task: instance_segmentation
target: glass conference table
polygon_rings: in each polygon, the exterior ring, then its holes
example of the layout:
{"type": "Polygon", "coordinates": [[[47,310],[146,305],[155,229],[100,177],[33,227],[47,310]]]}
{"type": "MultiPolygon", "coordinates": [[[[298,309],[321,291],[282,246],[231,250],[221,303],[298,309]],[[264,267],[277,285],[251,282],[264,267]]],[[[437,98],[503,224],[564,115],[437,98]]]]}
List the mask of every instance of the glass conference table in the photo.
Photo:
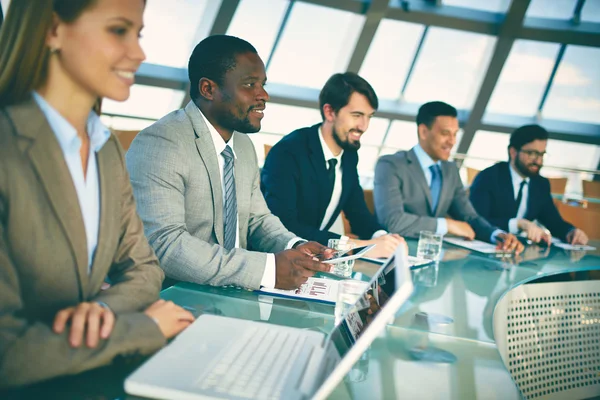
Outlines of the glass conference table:
{"type": "MultiPolygon", "coordinates": [[[[428,399],[519,399],[520,395],[501,359],[494,342],[492,325],[494,307],[502,295],[514,287],[531,281],[576,275],[585,280],[592,270],[600,271],[600,251],[568,251],[553,247],[528,246],[521,257],[501,258],[479,254],[444,243],[440,262],[412,270],[415,292],[399,311],[395,320],[360,359],[332,395],[332,399],[362,398],[377,399],[411,398],[428,399]]],[[[195,314],[206,313],[328,332],[332,331],[334,306],[315,302],[274,297],[238,288],[221,288],[184,283],[163,290],[161,297],[188,308],[195,314]]],[[[123,379],[143,361],[123,359],[110,366],[73,377],[61,378],[17,393],[43,393],[45,397],[57,393],[57,398],[129,398],[123,392],[123,379]]],[[[378,264],[360,260],[355,263],[355,278],[366,280],[379,268],[378,264]]],[[[416,241],[409,240],[409,254],[416,254],[416,241]]]]}

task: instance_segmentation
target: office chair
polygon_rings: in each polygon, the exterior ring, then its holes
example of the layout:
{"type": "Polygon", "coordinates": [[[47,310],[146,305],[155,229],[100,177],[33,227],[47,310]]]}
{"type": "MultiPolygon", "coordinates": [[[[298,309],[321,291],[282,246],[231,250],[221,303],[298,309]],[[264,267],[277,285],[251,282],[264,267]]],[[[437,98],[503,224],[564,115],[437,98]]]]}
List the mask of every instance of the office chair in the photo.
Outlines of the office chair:
{"type": "Polygon", "coordinates": [[[505,365],[525,399],[584,399],[600,396],[600,281],[577,281],[528,284],[519,286],[506,293],[496,306],[494,313],[494,334],[497,346],[505,365]]]}

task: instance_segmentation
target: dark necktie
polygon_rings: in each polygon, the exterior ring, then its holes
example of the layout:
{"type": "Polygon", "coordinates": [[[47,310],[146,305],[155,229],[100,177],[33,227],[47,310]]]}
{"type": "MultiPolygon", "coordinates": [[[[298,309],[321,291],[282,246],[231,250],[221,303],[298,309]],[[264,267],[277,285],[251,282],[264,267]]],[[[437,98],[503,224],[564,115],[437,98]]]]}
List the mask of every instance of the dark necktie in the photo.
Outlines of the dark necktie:
{"type": "Polygon", "coordinates": [[[328,180],[330,191],[330,193],[333,193],[333,190],[335,182],[335,168],[337,164],[337,159],[333,158],[328,160],[328,180]]]}
{"type": "Polygon", "coordinates": [[[524,186],[527,184],[527,181],[523,180],[520,184],[519,190],[518,193],[516,200],[516,211],[515,216],[518,214],[520,206],[520,204],[522,200],[524,186]]]}
{"type": "Polygon", "coordinates": [[[223,173],[224,209],[223,207],[224,213],[224,248],[230,250],[235,247],[237,223],[237,206],[235,182],[234,169],[234,158],[233,153],[230,147],[226,146],[222,153],[225,159],[223,173]]]}
{"type": "Polygon", "coordinates": [[[442,180],[440,167],[437,163],[429,167],[432,175],[431,178],[431,183],[430,187],[432,202],[432,210],[435,215],[440,195],[442,183],[442,180]]]}

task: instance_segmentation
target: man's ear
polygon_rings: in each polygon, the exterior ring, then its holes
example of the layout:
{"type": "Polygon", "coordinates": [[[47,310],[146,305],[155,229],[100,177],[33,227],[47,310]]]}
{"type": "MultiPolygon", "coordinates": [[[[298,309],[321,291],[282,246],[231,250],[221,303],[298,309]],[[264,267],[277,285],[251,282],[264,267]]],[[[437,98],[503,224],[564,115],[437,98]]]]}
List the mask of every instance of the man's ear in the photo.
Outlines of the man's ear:
{"type": "Polygon", "coordinates": [[[424,124],[423,123],[418,125],[418,136],[419,140],[426,140],[428,129],[428,127],[424,124]]]}
{"type": "Polygon", "coordinates": [[[334,120],[336,116],[336,113],[334,109],[330,104],[327,103],[323,105],[323,112],[325,119],[325,120],[330,122],[334,120]]]}
{"type": "Polygon", "coordinates": [[[201,78],[198,84],[198,88],[200,96],[207,100],[211,101],[214,100],[215,92],[219,86],[215,82],[207,78],[201,78]]]}
{"type": "Polygon", "coordinates": [[[54,52],[58,51],[61,47],[60,32],[60,28],[62,23],[60,19],[56,13],[53,13],[52,19],[52,23],[46,35],[46,45],[54,52]]]}

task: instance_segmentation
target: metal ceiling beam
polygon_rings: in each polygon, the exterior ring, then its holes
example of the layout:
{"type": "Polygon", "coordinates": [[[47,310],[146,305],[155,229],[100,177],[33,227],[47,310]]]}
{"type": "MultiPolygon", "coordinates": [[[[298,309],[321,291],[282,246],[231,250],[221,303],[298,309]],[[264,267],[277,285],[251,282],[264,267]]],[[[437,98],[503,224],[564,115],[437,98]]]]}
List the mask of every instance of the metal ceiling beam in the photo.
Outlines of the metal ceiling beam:
{"type": "Polygon", "coordinates": [[[496,43],[490,62],[468,120],[463,129],[463,134],[457,149],[457,153],[467,153],[476,132],[480,127],[480,123],[484,114],[503,67],[515,40],[514,31],[523,25],[524,17],[531,0],[521,0],[512,2],[500,29],[496,43]]]}
{"type": "MultiPolygon", "coordinates": [[[[208,36],[217,35],[226,33],[241,0],[222,0],[220,6],[213,23],[209,31],[208,36]]],[[[184,107],[191,100],[189,92],[190,92],[190,87],[186,71],[186,80],[185,95],[181,107],[184,107]]],[[[195,48],[196,43],[194,43],[195,48]]]]}
{"type": "Polygon", "coordinates": [[[432,3],[421,1],[410,1],[392,0],[389,5],[389,9],[386,15],[387,18],[406,22],[460,30],[491,35],[496,35],[502,25],[504,18],[504,14],[451,6],[437,6],[432,3]]]}
{"type": "MultiPolygon", "coordinates": [[[[545,127],[550,133],[552,138],[562,140],[600,145],[600,125],[545,119],[537,119],[533,117],[521,117],[503,114],[486,114],[484,120],[477,123],[476,129],[488,130],[506,133],[510,133],[518,127],[527,124],[537,123],[545,127]]],[[[136,83],[138,84],[182,90],[186,87],[188,80],[186,69],[143,63],[136,75],[136,83]]],[[[319,109],[318,100],[319,90],[282,84],[270,83],[268,87],[270,102],[293,106],[319,109]]],[[[395,101],[382,99],[376,117],[394,120],[400,120],[414,122],[420,104],[414,103],[399,103],[395,101]]],[[[472,118],[472,112],[465,110],[458,110],[458,121],[466,128],[472,118]]],[[[462,154],[466,151],[457,151],[462,154]]]]}
{"type": "Polygon", "coordinates": [[[382,19],[385,17],[389,0],[372,0],[367,11],[365,21],[361,32],[356,43],[354,50],[347,67],[347,71],[358,73],[362,65],[382,19]]]}
{"type": "Polygon", "coordinates": [[[377,1],[378,0],[300,0],[304,3],[307,3],[319,6],[336,9],[343,11],[346,11],[358,14],[365,14],[369,11],[370,3],[377,1]]]}
{"type": "Polygon", "coordinates": [[[512,116],[497,114],[486,115],[478,129],[510,134],[517,128],[524,125],[533,124],[537,124],[543,126],[549,133],[549,137],[552,139],[591,144],[600,145],[600,125],[585,123],[544,118],[512,116]]]}
{"type": "Polygon", "coordinates": [[[564,55],[566,48],[566,44],[561,44],[560,48],[557,54],[557,57],[554,64],[551,74],[544,91],[542,98],[538,107],[538,113],[542,114],[541,113],[549,94],[551,88],[555,78],[557,72],[564,55]]]}
{"type": "Polygon", "coordinates": [[[577,25],[569,20],[562,20],[539,18],[526,18],[524,26],[515,30],[514,35],[522,39],[586,46],[593,46],[597,47],[600,42],[600,23],[588,22],[581,22],[577,25]]]}
{"type": "Polygon", "coordinates": [[[287,8],[281,22],[268,58],[265,63],[265,67],[268,72],[270,66],[273,59],[275,53],[283,35],[284,29],[291,15],[296,0],[290,0],[287,8]]]}

